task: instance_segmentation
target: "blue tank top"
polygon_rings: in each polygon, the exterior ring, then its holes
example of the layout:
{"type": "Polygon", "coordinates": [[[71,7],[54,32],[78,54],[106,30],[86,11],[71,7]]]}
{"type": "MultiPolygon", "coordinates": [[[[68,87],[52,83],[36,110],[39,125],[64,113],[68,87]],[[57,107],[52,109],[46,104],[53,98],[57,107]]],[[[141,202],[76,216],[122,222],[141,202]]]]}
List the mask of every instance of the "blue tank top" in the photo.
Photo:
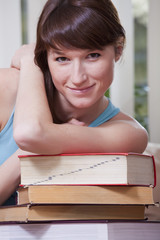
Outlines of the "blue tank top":
{"type": "Polygon", "coordinates": [[[8,159],[18,148],[17,144],[16,144],[14,139],[13,136],[13,125],[14,109],[7,123],[3,129],[0,133],[0,165],[4,163],[6,159],[8,159]]]}
{"type": "Polygon", "coordinates": [[[120,112],[120,109],[116,107],[111,103],[110,99],[108,99],[109,101],[109,103],[107,107],[102,114],[99,115],[98,118],[93,121],[89,126],[90,127],[96,127],[106,122],[112,118],[120,112]]]}
{"type": "MultiPolygon", "coordinates": [[[[13,135],[13,125],[14,109],[7,123],[3,129],[0,133],[0,165],[1,165],[18,149],[18,147],[14,140],[13,135]]],[[[12,205],[16,204],[16,197],[17,195],[15,191],[10,197],[3,205],[12,205]]]]}

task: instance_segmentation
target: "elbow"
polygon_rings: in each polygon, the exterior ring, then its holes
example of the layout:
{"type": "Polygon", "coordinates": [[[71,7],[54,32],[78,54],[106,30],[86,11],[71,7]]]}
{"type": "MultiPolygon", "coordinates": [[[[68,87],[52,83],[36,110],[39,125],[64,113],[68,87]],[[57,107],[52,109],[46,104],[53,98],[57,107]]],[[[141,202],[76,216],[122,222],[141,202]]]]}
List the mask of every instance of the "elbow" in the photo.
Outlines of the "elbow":
{"type": "Polygon", "coordinates": [[[140,129],[135,137],[134,139],[133,137],[134,140],[132,144],[133,149],[132,152],[141,153],[143,153],[145,150],[147,146],[148,142],[148,135],[147,131],[143,128],[141,129],[140,129]]]}
{"type": "Polygon", "coordinates": [[[134,128],[136,127],[129,127],[127,134],[121,135],[121,139],[122,140],[118,139],[120,148],[119,151],[120,152],[133,152],[138,153],[140,154],[144,152],[147,146],[148,142],[148,134],[146,130],[142,127],[134,128]]]}
{"type": "Polygon", "coordinates": [[[142,154],[145,150],[148,144],[149,138],[148,133],[144,128],[143,131],[142,135],[141,139],[142,138],[141,142],[142,142],[140,151],[142,154]]]}
{"type": "Polygon", "coordinates": [[[42,127],[37,123],[34,123],[30,124],[22,124],[14,127],[13,134],[14,139],[19,148],[25,151],[33,152],[37,152],[36,151],[37,144],[38,146],[41,138],[42,140],[42,127]]]}

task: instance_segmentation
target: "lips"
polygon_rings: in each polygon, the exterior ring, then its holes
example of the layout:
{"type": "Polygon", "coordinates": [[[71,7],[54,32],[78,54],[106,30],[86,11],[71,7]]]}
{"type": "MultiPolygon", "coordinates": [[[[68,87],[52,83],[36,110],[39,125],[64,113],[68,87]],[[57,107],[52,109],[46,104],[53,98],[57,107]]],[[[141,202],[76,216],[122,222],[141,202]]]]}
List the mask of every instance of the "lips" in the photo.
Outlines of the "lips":
{"type": "Polygon", "coordinates": [[[86,87],[80,88],[74,88],[68,87],[68,89],[75,93],[84,93],[88,92],[93,88],[95,84],[94,85],[86,87]]]}

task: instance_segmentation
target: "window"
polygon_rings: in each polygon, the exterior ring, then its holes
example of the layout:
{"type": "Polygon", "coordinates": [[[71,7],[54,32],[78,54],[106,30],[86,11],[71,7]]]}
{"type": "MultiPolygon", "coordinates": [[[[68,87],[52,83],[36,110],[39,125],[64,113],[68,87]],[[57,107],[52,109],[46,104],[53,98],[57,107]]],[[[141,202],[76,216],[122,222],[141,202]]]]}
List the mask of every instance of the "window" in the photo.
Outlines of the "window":
{"type": "Polygon", "coordinates": [[[148,121],[147,102],[148,93],[147,76],[147,27],[148,9],[149,5],[148,0],[132,0],[133,5],[134,17],[134,32],[135,54],[135,117],[147,130],[148,128],[148,121]]]}

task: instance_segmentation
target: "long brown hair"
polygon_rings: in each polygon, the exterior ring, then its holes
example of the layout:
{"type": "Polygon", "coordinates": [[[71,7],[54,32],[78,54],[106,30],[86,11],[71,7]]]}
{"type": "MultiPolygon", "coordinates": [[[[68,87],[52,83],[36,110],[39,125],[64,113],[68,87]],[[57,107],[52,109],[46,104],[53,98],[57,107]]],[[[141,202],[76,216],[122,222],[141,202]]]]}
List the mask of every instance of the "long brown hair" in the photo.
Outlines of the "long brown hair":
{"type": "Polygon", "coordinates": [[[125,32],[120,22],[117,11],[113,4],[111,0],[48,0],[44,7],[42,12],[40,16],[37,28],[37,40],[35,50],[35,60],[37,64],[41,69],[44,75],[46,91],[50,108],[53,118],[54,122],[56,122],[56,116],[54,112],[53,99],[55,92],[55,88],[52,80],[47,61],[47,52],[50,48],[57,49],[63,47],[70,49],[78,48],[81,49],[101,49],[105,46],[116,43],[121,36],[125,40],[125,32]]]}

